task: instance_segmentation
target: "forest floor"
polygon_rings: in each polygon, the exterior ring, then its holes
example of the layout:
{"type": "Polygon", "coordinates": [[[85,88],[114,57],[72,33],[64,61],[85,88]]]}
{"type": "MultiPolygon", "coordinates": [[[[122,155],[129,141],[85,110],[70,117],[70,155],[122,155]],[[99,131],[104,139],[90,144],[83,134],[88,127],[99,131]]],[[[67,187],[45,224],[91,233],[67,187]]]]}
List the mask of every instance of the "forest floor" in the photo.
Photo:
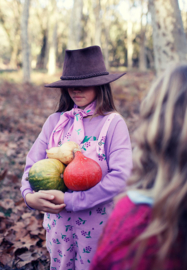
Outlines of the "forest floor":
{"type": "MultiPolygon", "coordinates": [[[[25,160],[27,153],[40,132],[46,118],[57,109],[58,101],[60,95],[59,90],[49,89],[44,87],[44,83],[49,83],[59,79],[60,74],[50,78],[43,74],[35,74],[32,84],[21,84],[20,73],[10,73],[8,74],[0,72],[0,270],[4,269],[8,270],[15,269],[26,270],[45,270],[49,269],[49,257],[45,243],[45,232],[42,226],[43,213],[29,210],[26,206],[20,192],[21,180],[25,164],[25,160]]],[[[131,137],[138,119],[140,102],[147,92],[151,83],[154,79],[154,75],[152,71],[145,72],[133,71],[129,71],[126,75],[112,84],[114,98],[117,109],[124,117],[130,132],[131,137]]]]}

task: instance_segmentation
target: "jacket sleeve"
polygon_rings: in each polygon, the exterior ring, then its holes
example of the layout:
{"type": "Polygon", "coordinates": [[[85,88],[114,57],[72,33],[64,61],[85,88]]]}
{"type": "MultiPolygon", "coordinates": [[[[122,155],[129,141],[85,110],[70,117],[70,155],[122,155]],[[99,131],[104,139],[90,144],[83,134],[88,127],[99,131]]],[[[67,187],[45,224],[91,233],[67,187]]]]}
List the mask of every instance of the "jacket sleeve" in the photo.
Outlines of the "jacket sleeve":
{"type": "Polygon", "coordinates": [[[53,113],[55,114],[50,115],[44,124],[42,129],[41,132],[31,148],[27,155],[26,159],[26,163],[21,183],[21,188],[20,188],[23,198],[25,199],[26,194],[32,192],[29,182],[27,179],[29,171],[33,164],[42,159],[46,159],[46,150],[48,147],[48,143],[50,135],[53,130],[59,119],[59,114],[57,113],[53,113]]]}
{"type": "Polygon", "coordinates": [[[128,130],[125,122],[121,116],[116,116],[111,123],[108,130],[106,139],[105,150],[109,171],[102,180],[102,181],[92,188],[86,191],[75,191],[71,193],[66,192],[65,194],[64,201],[66,205],[66,210],[71,211],[78,211],[86,209],[91,208],[99,204],[112,200],[114,196],[115,196],[125,189],[125,183],[131,172],[132,166],[132,152],[130,139],[128,130]]]}

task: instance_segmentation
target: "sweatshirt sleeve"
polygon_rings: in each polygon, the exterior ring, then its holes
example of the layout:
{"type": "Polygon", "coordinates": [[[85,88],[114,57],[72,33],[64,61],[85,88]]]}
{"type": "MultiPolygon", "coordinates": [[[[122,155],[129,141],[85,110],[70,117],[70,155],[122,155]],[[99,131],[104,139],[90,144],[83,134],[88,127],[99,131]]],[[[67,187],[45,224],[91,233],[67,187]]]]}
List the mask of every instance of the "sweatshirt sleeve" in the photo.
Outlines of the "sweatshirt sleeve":
{"type": "Polygon", "coordinates": [[[128,129],[125,122],[121,116],[116,116],[111,123],[109,127],[106,139],[105,150],[108,166],[108,172],[105,176],[97,185],[90,189],[85,191],[75,191],[71,193],[66,192],[65,194],[64,201],[66,205],[66,210],[71,211],[78,211],[94,207],[94,206],[105,202],[113,199],[114,195],[115,196],[125,189],[125,183],[131,172],[132,166],[132,152],[130,138],[129,134],[128,129]]]}
{"type": "Polygon", "coordinates": [[[46,150],[48,147],[48,143],[50,135],[52,132],[59,119],[59,113],[55,113],[51,115],[50,115],[44,124],[42,129],[38,137],[31,148],[27,155],[26,159],[26,163],[21,183],[21,187],[20,189],[24,200],[27,193],[31,193],[32,191],[31,187],[29,183],[26,179],[28,176],[29,171],[33,164],[42,159],[46,159],[46,150]]]}

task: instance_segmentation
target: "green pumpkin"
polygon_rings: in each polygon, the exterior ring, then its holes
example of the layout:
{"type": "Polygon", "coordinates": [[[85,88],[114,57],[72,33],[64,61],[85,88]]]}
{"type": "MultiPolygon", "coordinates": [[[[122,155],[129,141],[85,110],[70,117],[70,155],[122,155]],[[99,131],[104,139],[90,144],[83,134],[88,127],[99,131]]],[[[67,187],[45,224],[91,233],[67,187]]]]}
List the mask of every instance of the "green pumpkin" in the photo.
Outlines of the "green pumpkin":
{"type": "Polygon", "coordinates": [[[63,173],[65,169],[65,165],[60,162],[59,160],[53,159],[44,159],[35,163],[31,168],[29,172],[28,179],[32,189],[35,191],[44,190],[49,190],[53,189],[58,190],[64,191],[63,192],[67,190],[67,188],[64,183],[63,178],[63,173]]]}

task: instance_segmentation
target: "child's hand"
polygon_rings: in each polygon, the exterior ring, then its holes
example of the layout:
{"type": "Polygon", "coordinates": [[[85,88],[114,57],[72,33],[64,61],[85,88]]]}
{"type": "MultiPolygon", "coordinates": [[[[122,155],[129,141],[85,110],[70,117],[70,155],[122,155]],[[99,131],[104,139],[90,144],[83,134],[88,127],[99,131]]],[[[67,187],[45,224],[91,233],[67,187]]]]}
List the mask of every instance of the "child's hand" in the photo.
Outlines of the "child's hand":
{"type": "MultiPolygon", "coordinates": [[[[65,207],[66,205],[63,203],[61,203],[55,204],[53,201],[55,197],[51,194],[42,192],[35,192],[33,193],[28,193],[25,198],[25,199],[27,203],[31,208],[39,210],[44,212],[57,214],[61,212],[65,207]]],[[[62,194],[64,195],[63,192],[62,194]]]]}
{"type": "Polygon", "coordinates": [[[40,190],[39,193],[44,193],[49,195],[53,195],[54,196],[54,200],[53,198],[52,201],[54,204],[63,204],[64,202],[64,193],[62,191],[56,190],[40,190]]]}

